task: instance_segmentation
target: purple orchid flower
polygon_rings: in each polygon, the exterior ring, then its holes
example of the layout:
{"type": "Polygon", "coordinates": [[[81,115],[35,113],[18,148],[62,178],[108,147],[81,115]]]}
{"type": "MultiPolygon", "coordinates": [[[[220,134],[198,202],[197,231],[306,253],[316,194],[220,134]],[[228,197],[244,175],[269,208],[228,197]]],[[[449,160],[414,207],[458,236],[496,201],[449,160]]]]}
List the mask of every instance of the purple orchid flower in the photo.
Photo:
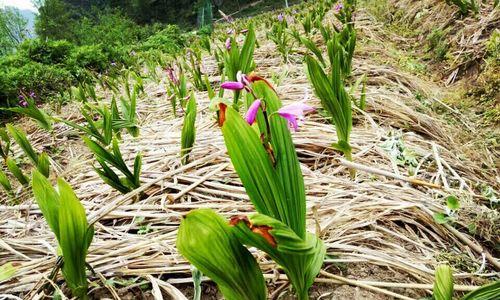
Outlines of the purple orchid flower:
{"type": "Polygon", "coordinates": [[[112,66],[116,66],[117,65],[116,62],[111,62],[110,66],[111,65],[112,66]]]}
{"type": "Polygon", "coordinates": [[[297,120],[304,120],[304,114],[315,110],[314,108],[302,102],[298,102],[283,107],[279,109],[277,113],[282,117],[288,121],[289,127],[295,131],[297,131],[299,125],[297,120]]]}
{"type": "Polygon", "coordinates": [[[340,3],[337,3],[334,9],[336,14],[340,13],[340,12],[344,7],[343,3],[342,2],[338,2],[340,3]]]}
{"type": "Polygon", "coordinates": [[[171,67],[167,67],[166,70],[168,78],[169,76],[170,81],[174,83],[175,85],[179,85],[179,81],[177,77],[176,77],[174,73],[174,69],[171,67]]]}
{"type": "Polygon", "coordinates": [[[227,38],[225,42],[225,46],[228,51],[231,50],[231,38],[227,38]]]}
{"type": "Polygon", "coordinates": [[[23,107],[24,108],[28,107],[28,103],[24,98],[22,99],[18,102],[19,106],[23,107]]]}
{"type": "Polygon", "coordinates": [[[242,90],[246,87],[245,86],[242,82],[236,81],[228,81],[221,84],[221,88],[229,90],[237,91],[242,90]]]}
{"type": "Polygon", "coordinates": [[[29,97],[32,98],[36,98],[36,96],[35,92],[31,91],[29,94],[29,97]]]}
{"type": "Polygon", "coordinates": [[[280,22],[283,22],[284,18],[284,17],[283,13],[280,13],[277,18],[278,18],[279,23],[280,22]]]}
{"type": "Polygon", "coordinates": [[[249,125],[251,125],[255,122],[258,111],[261,105],[261,100],[257,99],[251,104],[246,114],[245,115],[245,119],[249,125]]]}

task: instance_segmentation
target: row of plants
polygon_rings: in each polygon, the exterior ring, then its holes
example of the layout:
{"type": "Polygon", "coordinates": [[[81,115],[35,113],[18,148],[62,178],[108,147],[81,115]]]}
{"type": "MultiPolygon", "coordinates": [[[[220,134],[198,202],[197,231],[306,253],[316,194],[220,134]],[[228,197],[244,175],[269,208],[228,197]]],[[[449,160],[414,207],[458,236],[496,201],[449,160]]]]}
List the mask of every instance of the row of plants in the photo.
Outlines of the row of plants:
{"type": "MultiPolygon", "coordinates": [[[[93,77],[91,81],[79,83],[64,95],[79,102],[83,122],[72,121],[50,116],[36,105],[32,95],[23,95],[25,103],[22,107],[9,109],[35,119],[42,128],[50,132],[54,123],[62,123],[76,130],[96,160],[95,170],[105,183],[122,193],[129,193],[141,186],[142,155],[138,153],[132,163],[124,160],[120,146],[123,134],[130,134],[133,140],[141,134],[136,104],[144,94],[144,77],[161,83],[157,68],[166,70],[166,104],[171,103],[174,118],[182,115],[184,119],[180,141],[179,163],[187,164],[195,143],[197,106],[194,90],[206,90],[210,99],[210,108],[221,131],[232,163],[257,213],[232,216],[229,220],[209,209],[200,209],[189,212],[182,218],[177,238],[177,250],[198,270],[192,273],[199,280],[201,271],[215,282],[226,299],[266,299],[268,294],[263,274],[250,248],[255,248],[267,254],[287,275],[299,299],[309,299],[308,293],[324,262],[326,249],[320,237],[308,232],[306,225],[306,197],[304,180],[291,132],[299,129],[299,123],[313,108],[302,101],[284,106],[270,81],[252,72],[257,68],[253,52],[259,44],[251,21],[229,24],[230,31],[215,31],[213,40],[201,38],[189,49],[175,57],[158,55],[142,56],[138,63],[146,67],[145,75],[130,70],[93,77]],[[219,66],[221,83],[217,93],[202,68],[203,51],[214,56],[219,66]],[[108,103],[99,97],[94,83],[113,94],[108,103]]],[[[364,86],[366,76],[354,78],[352,69],[356,38],[354,23],[355,0],[340,2],[325,0],[309,6],[305,13],[295,15],[303,31],[287,20],[285,15],[277,16],[270,26],[279,43],[285,36],[307,50],[303,57],[309,79],[329,120],[336,127],[338,141],[331,146],[343,153],[347,159],[353,159],[349,137],[352,129],[352,104],[364,110],[365,103],[364,86]],[[339,25],[325,23],[325,15],[332,6],[339,25]],[[361,99],[356,99],[353,92],[362,85],[361,99]]],[[[57,191],[50,183],[50,160],[46,154],[36,152],[23,132],[9,124],[6,131],[0,131],[0,151],[8,169],[16,179],[19,167],[9,167],[9,159],[12,155],[10,135],[32,162],[31,189],[42,212],[59,245],[61,256],[49,278],[55,280],[60,268],[72,295],[81,299],[88,298],[87,269],[92,270],[85,260],[94,235],[93,225],[88,223],[84,208],[69,185],[59,178],[57,191]]],[[[444,279],[438,268],[434,299],[451,300],[449,278],[444,279]]],[[[488,299],[499,289],[498,284],[487,286],[474,293],[488,299]]],[[[6,174],[0,172],[0,183],[8,190],[12,190],[6,174]]],[[[294,50],[280,51],[285,61],[294,50]]],[[[21,172],[24,186],[29,186],[30,179],[21,172]]],[[[468,294],[465,299],[475,299],[468,294]]]]}

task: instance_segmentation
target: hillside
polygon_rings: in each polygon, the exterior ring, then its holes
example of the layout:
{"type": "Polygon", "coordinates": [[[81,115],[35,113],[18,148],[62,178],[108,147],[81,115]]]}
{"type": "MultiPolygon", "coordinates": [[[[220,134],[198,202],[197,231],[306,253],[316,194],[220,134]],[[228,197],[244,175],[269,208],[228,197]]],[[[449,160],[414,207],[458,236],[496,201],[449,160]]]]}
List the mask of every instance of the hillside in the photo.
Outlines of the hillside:
{"type": "MultiPolygon", "coordinates": [[[[441,265],[450,265],[454,280],[454,300],[483,285],[500,280],[498,195],[500,182],[498,75],[498,28],[500,14],[497,8],[484,4],[476,16],[460,16],[458,8],[443,1],[359,1],[353,17],[357,37],[351,73],[343,82],[352,110],[352,130],[348,144],[352,149],[352,162],[339,145],[340,124],[324,105],[303,59],[316,56],[309,46],[294,39],[292,29],[312,40],[328,62],[324,28],[348,28],[337,15],[347,8],[327,5],[322,20],[307,35],[303,21],[322,5],[309,1],[282,11],[271,11],[230,23],[218,22],[206,48],[206,40],[192,42],[187,50],[175,58],[161,55],[138,59],[140,68],[131,67],[120,76],[99,74],[96,85],[77,85],[64,103],[46,103],[42,110],[52,117],[53,129],[46,131],[33,118],[21,117],[13,123],[24,130],[36,153],[46,152],[50,158],[50,182],[63,177],[75,192],[95,233],[85,261],[93,268],[87,271],[85,282],[89,281],[88,294],[90,299],[194,299],[197,283],[201,289],[201,299],[222,299],[221,289],[205,274],[199,279],[185,256],[178,252],[180,226],[194,209],[210,208],[226,220],[247,220],[258,209],[255,193],[268,195],[272,181],[258,160],[246,167],[253,177],[245,176],[235,154],[239,148],[227,139],[245,137],[246,132],[259,132],[256,144],[275,138],[279,121],[268,121],[267,136],[261,122],[246,130],[230,130],[233,110],[228,107],[223,120],[221,103],[231,107],[232,91],[219,94],[221,83],[234,80],[223,74],[217,55],[242,46],[255,27],[257,45],[253,56],[256,74],[263,78],[241,88],[241,116],[250,108],[252,97],[265,99],[274,89],[281,107],[302,102],[314,108],[291,134],[288,153],[274,139],[265,150],[273,157],[268,164],[276,169],[296,152],[298,163],[276,176],[277,180],[304,180],[306,229],[321,240],[327,252],[308,295],[309,299],[420,299],[432,296],[436,270],[441,265]],[[126,103],[136,96],[136,112],[124,126],[112,130],[126,165],[133,170],[138,152],[142,155],[140,185],[123,193],[104,181],[96,169],[107,171],[89,148],[87,139],[100,140],[69,123],[86,126],[93,118],[100,133],[107,127],[99,121],[108,113],[134,111],[126,103]],[[180,152],[191,110],[187,99],[195,99],[195,141],[190,152],[180,152]],[[280,24],[283,12],[290,38],[272,34],[274,24],[280,24]],[[182,98],[177,96],[184,73],[187,81],[182,98]],[[443,59],[437,59],[441,45],[447,46],[443,59]],[[441,26],[436,43],[431,36],[437,26],[441,26]],[[172,99],[178,99],[176,108],[171,105],[172,99]],[[284,45],[271,40],[277,36],[284,45]],[[247,184],[250,177],[255,188],[247,184]]],[[[64,275],[51,276],[59,258],[58,241],[29,185],[14,185],[11,194],[3,191],[0,208],[0,297],[40,299],[72,294],[64,275]]],[[[295,290],[273,256],[249,246],[265,280],[268,299],[295,299],[295,290]]],[[[35,166],[15,141],[10,150],[26,174],[35,166]]],[[[275,230],[254,224],[262,240],[281,241],[275,230]]],[[[208,221],[193,235],[202,240],[208,221]]],[[[286,255],[292,256],[305,249],[292,247],[286,255]]],[[[218,247],[203,250],[199,252],[218,253],[218,247]]],[[[227,274],[240,270],[229,264],[227,274]]],[[[254,149],[250,142],[241,148],[254,149]]],[[[251,161],[244,154],[239,161],[251,161]]]]}

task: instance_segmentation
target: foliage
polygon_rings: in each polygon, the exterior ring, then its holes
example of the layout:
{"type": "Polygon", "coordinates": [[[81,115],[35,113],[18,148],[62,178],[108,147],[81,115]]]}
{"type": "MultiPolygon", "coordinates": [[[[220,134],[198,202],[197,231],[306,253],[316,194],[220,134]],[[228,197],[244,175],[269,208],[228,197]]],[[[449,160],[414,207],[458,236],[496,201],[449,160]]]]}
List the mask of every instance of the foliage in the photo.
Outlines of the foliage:
{"type": "Polygon", "coordinates": [[[65,279],[74,296],[83,299],[87,299],[87,293],[88,285],[86,277],[86,258],[94,233],[93,226],[89,226],[86,217],[84,208],[78,199],[71,187],[62,179],[58,179],[58,190],[56,191],[45,177],[35,170],[32,180],[33,193],[41,211],[51,229],[55,235],[62,251],[63,261],[62,272],[65,279]]]}
{"type": "MultiPolygon", "coordinates": [[[[221,101],[219,105],[226,108],[219,112],[220,121],[228,153],[251,201],[258,213],[248,217],[240,216],[233,217],[230,223],[232,231],[239,243],[259,248],[270,256],[283,268],[295,289],[299,299],[308,299],[308,291],[321,267],[325,253],[325,248],[321,240],[306,231],[305,193],[303,180],[296,152],[286,120],[277,115],[282,105],[277,95],[267,82],[258,77],[246,78],[251,83],[247,97],[247,106],[252,107],[254,102],[260,104],[255,112],[257,124],[254,128],[232,108],[227,106],[221,101]]],[[[178,247],[189,244],[198,246],[181,250],[182,254],[194,265],[210,277],[232,271],[233,267],[226,264],[214,265],[210,262],[232,255],[243,255],[233,250],[231,255],[227,253],[228,246],[222,251],[214,251],[211,245],[198,244],[200,230],[193,229],[201,227],[208,232],[204,236],[212,235],[217,236],[223,235],[226,240],[232,240],[231,236],[224,233],[224,225],[207,228],[203,220],[199,219],[190,223],[191,231],[178,237],[178,247]]],[[[250,279],[256,278],[251,269],[241,268],[234,278],[245,276],[250,279]]],[[[227,299],[241,290],[240,285],[235,285],[229,290],[220,288],[227,299]]],[[[189,214],[205,215],[211,219],[220,218],[209,212],[198,210],[189,214]]],[[[256,290],[252,285],[244,287],[244,295],[256,290]]],[[[220,285],[226,283],[215,276],[214,280],[220,285]]],[[[184,231],[183,227],[182,223],[180,231],[184,231]]],[[[261,299],[255,295],[253,299],[261,299]]]]}
{"type": "Polygon", "coordinates": [[[192,93],[186,107],[186,113],[185,111],[184,121],[181,133],[181,150],[180,154],[182,162],[182,164],[186,164],[189,159],[189,154],[193,147],[195,141],[196,129],[195,124],[196,120],[197,108],[196,100],[194,94],[192,93]]]}
{"type": "Polygon", "coordinates": [[[10,7],[0,8],[0,56],[2,56],[12,52],[23,40],[27,38],[29,34],[27,30],[27,20],[23,18],[18,9],[10,7]]]}
{"type": "MultiPolygon", "coordinates": [[[[236,81],[238,72],[242,72],[244,74],[248,74],[255,69],[256,66],[253,57],[256,44],[256,37],[253,23],[250,25],[243,44],[240,48],[234,36],[228,38],[227,42],[226,49],[222,50],[218,49],[224,63],[224,73],[227,80],[236,81]]],[[[239,91],[235,91],[233,106],[237,109],[240,95],[239,91]]]]}
{"type": "Polygon", "coordinates": [[[453,275],[450,266],[446,265],[441,265],[436,268],[435,273],[435,280],[433,290],[433,295],[435,300],[452,300],[453,292],[453,275]]]}
{"type": "Polygon", "coordinates": [[[284,63],[287,63],[289,55],[292,51],[294,44],[291,36],[287,30],[288,24],[286,19],[281,13],[278,21],[274,23],[271,29],[267,34],[268,39],[274,42],[276,46],[276,50],[281,54],[284,63]]]}
{"type": "Polygon", "coordinates": [[[15,127],[10,124],[7,124],[7,129],[16,142],[36,167],[40,173],[47,177],[49,176],[49,172],[50,164],[47,154],[42,152],[39,156],[33,148],[26,135],[21,129],[15,127]]]}
{"type": "Polygon", "coordinates": [[[200,209],[190,212],[182,219],[177,237],[177,247],[180,253],[201,271],[216,283],[226,299],[231,300],[263,300],[267,297],[265,282],[256,260],[244,246],[239,242],[232,229],[223,218],[211,210],[207,209],[200,209]]]}
{"type": "Polygon", "coordinates": [[[106,149],[98,143],[84,136],[83,139],[88,148],[92,151],[101,168],[94,168],[103,181],[112,187],[125,194],[139,187],[140,187],[140,178],[142,163],[142,158],[141,153],[137,155],[134,161],[133,171],[131,171],[123,159],[123,157],[119,148],[118,142],[116,138],[113,138],[111,150],[106,149]],[[114,167],[124,175],[121,179],[110,166],[114,167]]]}
{"type": "Polygon", "coordinates": [[[446,0],[448,4],[452,4],[456,5],[459,9],[461,14],[465,16],[469,14],[469,12],[473,12],[474,14],[478,14],[479,12],[479,6],[476,0],[446,0]]]}
{"type": "Polygon", "coordinates": [[[500,279],[489,284],[484,285],[479,288],[476,290],[470,292],[463,297],[462,300],[492,300],[497,299],[499,294],[500,294],[500,279]]]}
{"type": "Polygon", "coordinates": [[[48,131],[52,131],[52,119],[42,110],[37,107],[34,101],[34,99],[28,96],[23,96],[23,98],[26,102],[26,107],[21,106],[12,108],[7,108],[3,110],[5,110],[25,115],[36,120],[36,121],[40,127],[48,131]]]}

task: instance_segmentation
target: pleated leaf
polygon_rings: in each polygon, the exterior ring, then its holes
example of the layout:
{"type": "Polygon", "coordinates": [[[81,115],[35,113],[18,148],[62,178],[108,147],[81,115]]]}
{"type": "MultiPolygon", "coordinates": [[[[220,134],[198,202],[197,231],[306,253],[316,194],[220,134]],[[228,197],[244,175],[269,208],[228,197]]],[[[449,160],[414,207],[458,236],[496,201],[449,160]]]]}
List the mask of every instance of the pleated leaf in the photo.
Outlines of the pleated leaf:
{"type": "Polygon", "coordinates": [[[308,299],[308,291],[320,270],[324,260],[326,249],[322,241],[312,234],[306,233],[305,238],[301,238],[285,224],[271,217],[261,214],[255,214],[247,218],[233,218],[232,223],[235,234],[243,244],[257,248],[265,252],[278,264],[282,267],[295,289],[299,299],[308,299]]]}
{"type": "Polygon", "coordinates": [[[37,170],[34,170],[32,177],[32,187],[34,196],[41,211],[50,228],[53,232],[58,240],[59,242],[60,238],[59,211],[61,204],[60,199],[58,194],[53,187],[47,178],[37,170]]]}
{"type": "Polygon", "coordinates": [[[475,290],[470,292],[463,297],[462,300],[494,300],[499,299],[500,295],[500,280],[497,280],[497,281],[484,285],[479,288],[475,290]]]}
{"type": "Polygon", "coordinates": [[[182,129],[181,134],[181,150],[180,155],[182,160],[182,164],[186,164],[189,158],[189,154],[191,151],[195,141],[196,129],[195,124],[196,120],[197,108],[196,100],[193,93],[191,96],[186,108],[186,112],[182,129]]]}
{"type": "Polygon", "coordinates": [[[69,185],[63,179],[58,179],[58,185],[60,196],[60,208],[59,212],[60,232],[60,237],[59,244],[63,254],[64,262],[62,269],[64,277],[74,296],[81,298],[86,298],[88,286],[86,275],[86,260],[87,252],[93,236],[93,230],[89,229],[84,208],[69,185]]]}
{"type": "Polygon", "coordinates": [[[209,277],[217,284],[225,299],[230,300],[265,300],[267,295],[265,282],[256,260],[244,246],[238,241],[230,227],[224,219],[211,210],[207,209],[200,209],[188,213],[181,222],[177,238],[177,247],[180,253],[192,264],[205,275],[209,277]]]}
{"type": "Polygon", "coordinates": [[[435,280],[433,290],[433,295],[435,300],[452,300],[453,292],[453,274],[450,266],[446,265],[441,265],[436,268],[435,273],[435,280]]]}
{"type": "Polygon", "coordinates": [[[29,183],[29,180],[24,174],[15,161],[15,160],[10,157],[7,157],[6,162],[7,167],[9,170],[23,186],[29,183]]]}
{"type": "MultiPolygon", "coordinates": [[[[270,134],[272,148],[275,159],[274,173],[282,188],[284,193],[284,202],[277,205],[283,208],[281,217],[279,219],[290,227],[299,236],[304,238],[305,234],[306,220],[306,203],[304,182],[303,177],[293,141],[289,130],[287,121],[277,115],[277,111],[283,106],[275,91],[263,81],[257,81],[252,85],[255,95],[265,102],[267,115],[271,116],[269,120],[271,135],[270,134]]],[[[259,119],[259,126],[264,127],[263,120],[259,119]]],[[[278,198],[276,201],[282,200],[278,198]]]]}

